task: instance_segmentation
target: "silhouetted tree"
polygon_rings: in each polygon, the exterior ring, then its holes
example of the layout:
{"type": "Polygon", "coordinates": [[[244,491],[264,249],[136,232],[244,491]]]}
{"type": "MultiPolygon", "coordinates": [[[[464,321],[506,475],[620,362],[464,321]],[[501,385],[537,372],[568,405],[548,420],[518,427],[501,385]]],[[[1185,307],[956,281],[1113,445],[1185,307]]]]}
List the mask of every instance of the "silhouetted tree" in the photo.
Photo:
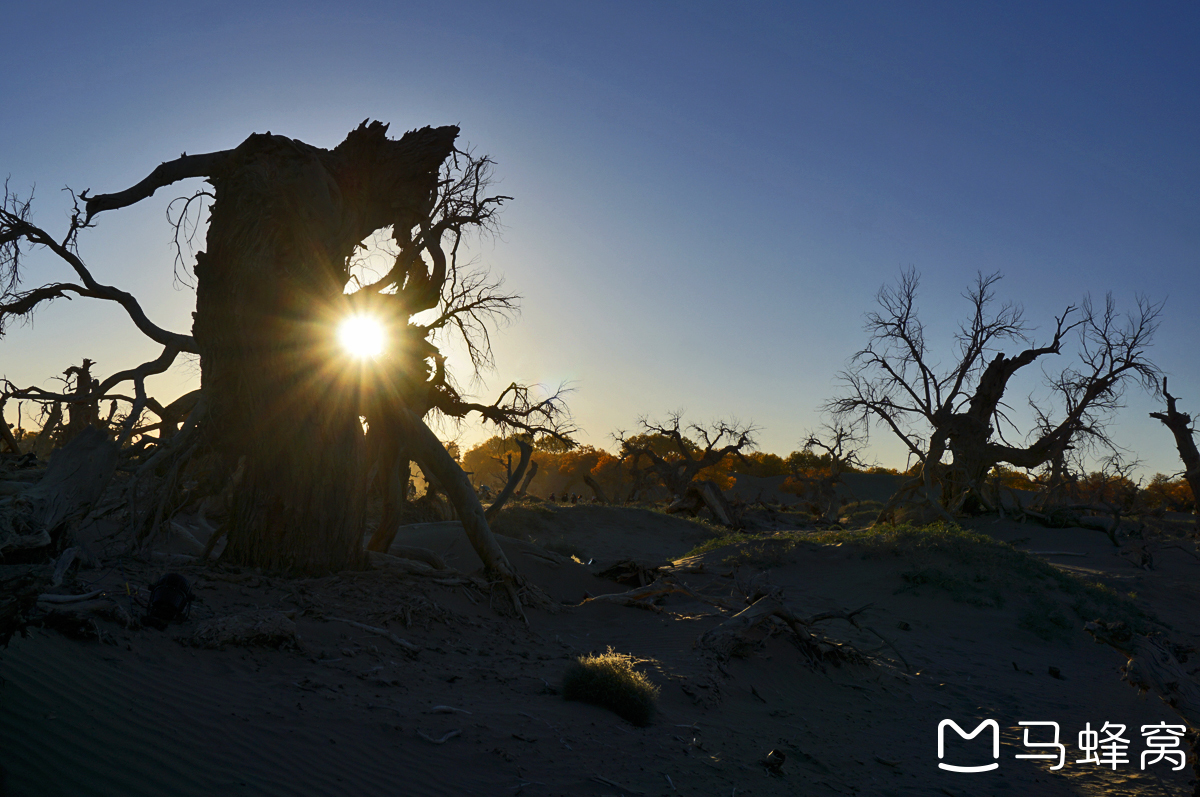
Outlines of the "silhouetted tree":
{"type": "MultiPolygon", "coordinates": [[[[392,477],[416,459],[447,494],[490,572],[509,587],[520,581],[496,544],[466,476],[422,420],[431,411],[458,418],[473,412],[503,428],[565,436],[570,432],[560,394],[538,399],[528,387],[512,384],[493,404],[470,403],[456,390],[439,345],[457,332],[476,368],[490,363],[489,330],[517,301],[484,273],[461,268],[457,259],[466,234],[494,229],[497,211],[508,198],[487,192],[492,162],[456,149],[457,127],[423,128],[389,140],[386,124],[365,122],[331,151],[271,133],[252,135],[235,149],[182,157],[161,165],[134,187],[114,194],[78,195],[66,236],[57,240],[30,221],[30,202],[6,192],[0,216],[0,332],[6,319],[29,314],[42,302],[73,295],[117,302],[141,331],[164,347],[159,358],[101,380],[88,398],[105,399],[118,384],[133,382],[130,416],[134,423],[148,403],[144,378],[166,370],[181,351],[200,355],[202,394],[179,433],[153,448],[139,465],[138,480],[154,486],[148,499],[135,492],[146,535],[178,505],[180,469],[203,452],[214,452],[223,474],[215,484],[236,482],[225,556],[238,563],[294,572],[326,573],[361,563],[366,477],[372,458],[394,490],[400,480],[392,477]],[[78,253],[78,236],[100,213],[126,207],[186,178],[205,178],[211,187],[191,195],[211,199],[205,251],[195,254],[196,303],[192,335],[170,332],[152,323],[133,295],[97,282],[78,253]],[[339,321],[357,312],[373,315],[386,325],[392,345],[381,360],[356,362],[336,349],[333,332],[339,321]],[[22,258],[30,245],[48,248],[73,269],[79,280],[20,291],[22,258]],[[386,274],[367,284],[353,268],[361,244],[380,229],[389,232],[395,258],[386,274]],[[360,418],[366,418],[373,442],[365,438],[360,418]]],[[[42,396],[79,404],[81,396],[42,396]]]]}
{"type": "Polygon", "coordinates": [[[1183,477],[1191,489],[1194,506],[1200,507],[1200,455],[1194,437],[1195,431],[1190,414],[1177,411],[1177,397],[1171,395],[1167,389],[1167,377],[1162,378],[1162,393],[1167,403],[1167,411],[1150,413],[1150,417],[1161,421],[1172,433],[1176,443],[1177,450],[1184,465],[1183,477]]]}
{"type": "Polygon", "coordinates": [[[955,512],[971,494],[987,504],[980,486],[991,468],[1001,462],[1027,469],[1063,461],[1067,451],[1081,442],[1110,445],[1105,428],[1129,381],[1155,391],[1160,370],[1145,354],[1156,330],[1162,306],[1139,297],[1135,313],[1119,316],[1110,294],[1101,308],[1085,297],[1081,307],[1069,306],[1055,320],[1054,332],[1043,346],[1031,345],[1010,355],[999,350],[1003,344],[1030,342],[1021,307],[1008,303],[995,307],[994,287],[1000,276],[980,274],[966,294],[970,314],[954,336],[954,352],[948,368],[939,366],[946,354],[929,348],[916,305],[919,277],[911,268],[903,272],[896,286],[884,286],[877,295],[878,309],[867,314],[868,343],[840,376],[846,394],[831,401],[826,407],[847,423],[882,424],[898,437],[920,464],[918,476],[906,484],[880,516],[884,520],[898,501],[909,498],[925,486],[928,495],[940,488],[942,506],[955,512]],[[1074,339],[1076,359],[1046,377],[1053,399],[1049,406],[1029,400],[1038,423],[1023,445],[1009,441],[1000,427],[1005,424],[1017,431],[1005,414],[1005,395],[1013,375],[1043,358],[1063,353],[1069,338],[1074,339]]]}

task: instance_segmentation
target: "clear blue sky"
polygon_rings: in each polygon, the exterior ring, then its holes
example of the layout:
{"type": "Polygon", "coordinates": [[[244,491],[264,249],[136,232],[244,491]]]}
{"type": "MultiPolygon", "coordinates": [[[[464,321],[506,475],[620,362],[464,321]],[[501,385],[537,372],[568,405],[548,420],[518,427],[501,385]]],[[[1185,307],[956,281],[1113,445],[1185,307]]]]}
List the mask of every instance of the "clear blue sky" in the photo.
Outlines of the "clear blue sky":
{"type": "MultiPolygon", "coordinates": [[[[395,133],[427,124],[459,124],[465,141],[498,160],[502,192],[513,195],[502,237],[478,253],[524,297],[522,317],[495,338],[498,370],[477,387],[487,397],[512,379],[577,385],[571,404],[586,442],[610,446],[609,433],[680,407],[695,421],[734,415],[762,426],[762,448],[786,454],[820,421],[817,409],[834,391],[835,374],[865,341],[861,320],[879,286],[910,264],[924,275],[923,310],[933,333],[951,331],[964,305],[959,295],[977,270],[1005,272],[1000,294],[1024,304],[1029,320],[1042,328],[1066,305],[1111,290],[1124,307],[1140,292],[1168,302],[1154,354],[1186,408],[1200,413],[1200,366],[1195,323],[1200,287],[1200,7],[1193,3],[1024,3],[991,3],[188,3],[13,3],[5,7],[5,101],[0,116],[0,169],[21,192],[37,183],[36,221],[55,232],[65,225],[63,186],[119,191],[179,153],[226,149],[264,130],[331,147],[368,116],[390,122],[395,133]]],[[[57,303],[0,341],[0,370],[15,381],[40,384],[86,355],[103,375],[157,354],[118,312],[80,300],[57,303]]],[[[181,190],[101,218],[80,248],[99,279],[135,292],[159,324],[186,332],[194,295],[173,288],[164,204],[181,190]]],[[[1143,457],[1146,473],[1179,469],[1168,431],[1145,416],[1155,404],[1132,391],[1115,436],[1143,457]]],[[[196,383],[196,368],[184,366],[150,384],[166,400],[196,383]]],[[[901,464],[899,449],[881,432],[872,439],[882,464],[901,464]]],[[[28,275],[29,285],[67,275],[42,257],[28,275]]]]}

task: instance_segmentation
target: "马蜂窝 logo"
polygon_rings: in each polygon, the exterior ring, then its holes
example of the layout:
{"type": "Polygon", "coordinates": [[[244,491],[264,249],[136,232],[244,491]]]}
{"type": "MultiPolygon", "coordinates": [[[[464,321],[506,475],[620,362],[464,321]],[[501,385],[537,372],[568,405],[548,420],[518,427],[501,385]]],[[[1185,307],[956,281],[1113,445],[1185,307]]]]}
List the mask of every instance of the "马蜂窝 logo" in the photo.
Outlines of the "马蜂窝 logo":
{"type": "MultiPolygon", "coordinates": [[[[975,730],[968,734],[957,723],[950,719],[943,719],[938,725],[938,758],[943,760],[945,752],[945,730],[948,725],[963,739],[970,740],[981,734],[987,728],[992,729],[992,757],[998,760],[1000,753],[1000,732],[998,723],[993,719],[987,719],[980,723],[975,730]]],[[[989,764],[976,766],[959,766],[945,763],[939,760],[938,767],[942,769],[955,772],[974,773],[989,771],[999,768],[999,764],[995,762],[989,764]]]]}

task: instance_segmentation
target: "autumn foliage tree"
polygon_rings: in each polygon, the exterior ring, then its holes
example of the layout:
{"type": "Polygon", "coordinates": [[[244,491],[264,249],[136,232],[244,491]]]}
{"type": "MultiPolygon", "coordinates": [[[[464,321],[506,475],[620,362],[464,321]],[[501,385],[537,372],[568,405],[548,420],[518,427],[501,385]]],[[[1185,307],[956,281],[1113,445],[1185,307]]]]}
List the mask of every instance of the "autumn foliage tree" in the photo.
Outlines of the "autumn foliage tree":
{"type": "Polygon", "coordinates": [[[754,426],[734,421],[718,421],[708,425],[692,424],[685,427],[691,434],[685,436],[681,413],[671,413],[665,422],[656,422],[643,418],[638,421],[639,434],[616,433],[620,447],[619,456],[635,476],[635,488],[659,483],[673,499],[667,511],[680,511],[694,514],[705,505],[723,523],[734,526],[734,518],[720,491],[722,486],[709,479],[700,478],[704,472],[741,455],[757,446],[754,437],[757,430],[754,426]]]}
{"type": "MultiPolygon", "coordinates": [[[[621,494],[622,486],[630,480],[621,471],[621,463],[613,454],[593,446],[581,445],[569,449],[551,442],[555,438],[549,440],[539,440],[533,444],[532,458],[538,465],[536,476],[527,487],[529,491],[542,497],[573,492],[595,495],[599,500],[606,502],[621,494]]],[[[515,437],[494,436],[465,452],[463,460],[464,470],[470,472],[476,485],[497,489],[507,483],[509,476],[507,463],[521,456],[515,437]]]]}

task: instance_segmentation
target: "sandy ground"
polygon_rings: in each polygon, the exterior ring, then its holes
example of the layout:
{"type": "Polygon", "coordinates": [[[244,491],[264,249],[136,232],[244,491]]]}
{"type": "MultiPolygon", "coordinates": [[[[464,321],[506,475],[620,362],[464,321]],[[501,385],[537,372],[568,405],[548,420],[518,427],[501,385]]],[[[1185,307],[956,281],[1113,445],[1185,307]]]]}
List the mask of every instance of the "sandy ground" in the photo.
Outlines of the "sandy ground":
{"type": "MultiPolygon", "coordinates": [[[[853,546],[805,545],[773,558],[769,547],[716,550],[681,567],[676,575],[706,600],[671,595],[652,611],[583,599],[628,588],[592,575],[601,565],[630,556],[650,565],[677,559],[713,533],[711,528],[644,510],[560,505],[515,513],[497,526],[593,563],[553,562],[505,541],[510,558],[554,603],[528,612],[528,626],[495,612],[486,592],[383,569],[319,579],[286,580],[226,567],[173,566],[190,580],[198,597],[191,619],[163,632],[100,621],[103,641],[78,641],[38,628],[0,653],[0,758],[6,795],[892,795],[1183,795],[1188,772],[1172,772],[1165,762],[1140,771],[1141,725],[1179,719],[1156,697],[1141,697],[1118,677],[1123,656],[1091,640],[1078,618],[1048,641],[1021,626],[1032,596],[1014,591],[1000,607],[965,604],[933,585],[912,589],[901,574],[928,563],[901,558],[865,559],[853,546]],[[785,633],[762,635],[748,656],[723,660],[696,642],[726,616],[707,599],[745,604],[745,593],[769,583],[798,615],[870,606],[860,620],[892,642],[867,665],[813,666],[785,633]],[[576,655],[609,647],[631,654],[661,690],[659,715],[649,727],[635,728],[602,708],[565,701],[558,693],[564,666],[576,655]],[[206,620],[268,609],[292,613],[299,641],[295,646],[201,649],[184,644],[206,620]],[[1001,727],[1000,767],[982,775],[939,770],[936,728],[947,717],[969,730],[990,717],[1001,727]],[[1076,733],[1088,724],[1126,724],[1132,763],[1114,770],[1077,762],[1076,733]],[[1056,773],[1047,762],[1020,760],[1022,720],[1059,722],[1068,763],[1056,773]],[[344,621],[382,627],[419,650],[413,657],[392,640],[344,621]],[[761,763],[771,749],[787,755],[778,773],[761,763]]],[[[1157,549],[1152,570],[1139,568],[1094,530],[1052,530],[984,517],[977,529],[1032,551],[1069,551],[1083,556],[1047,555],[1055,564],[1129,594],[1167,623],[1176,643],[1200,646],[1200,564],[1188,544],[1157,549]]],[[[460,528],[432,524],[409,530],[404,541],[442,552],[452,567],[468,571],[475,565],[460,528]]],[[[125,558],[116,569],[80,571],[74,590],[152,583],[168,565],[125,558]]],[[[991,762],[989,745],[949,738],[945,759],[970,765],[991,762]]],[[[836,620],[822,627],[830,638],[870,650],[881,644],[872,634],[836,620]]]]}

